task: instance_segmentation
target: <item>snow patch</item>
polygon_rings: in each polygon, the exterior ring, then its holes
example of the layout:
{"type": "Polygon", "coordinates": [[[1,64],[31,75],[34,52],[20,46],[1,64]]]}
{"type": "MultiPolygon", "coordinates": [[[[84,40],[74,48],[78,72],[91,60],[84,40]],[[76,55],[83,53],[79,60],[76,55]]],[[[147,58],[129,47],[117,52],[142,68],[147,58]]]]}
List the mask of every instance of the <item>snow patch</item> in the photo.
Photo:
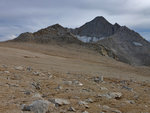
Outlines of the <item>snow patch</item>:
{"type": "Polygon", "coordinates": [[[144,45],[138,42],[134,42],[132,43],[136,46],[142,46],[144,45]]]}
{"type": "Polygon", "coordinates": [[[95,37],[93,37],[81,36],[77,35],[77,38],[83,42],[87,43],[92,42],[96,42],[100,40],[104,39],[104,37],[99,38],[95,37]]]}

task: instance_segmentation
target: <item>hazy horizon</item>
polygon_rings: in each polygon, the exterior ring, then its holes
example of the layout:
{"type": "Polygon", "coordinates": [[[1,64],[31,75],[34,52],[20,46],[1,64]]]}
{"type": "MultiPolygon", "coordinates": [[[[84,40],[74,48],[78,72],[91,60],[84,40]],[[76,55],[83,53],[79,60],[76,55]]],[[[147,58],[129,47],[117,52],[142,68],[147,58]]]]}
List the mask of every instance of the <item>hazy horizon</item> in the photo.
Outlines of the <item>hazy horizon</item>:
{"type": "Polygon", "coordinates": [[[73,1],[67,0],[50,0],[52,1],[46,0],[42,1],[38,0],[30,0],[30,2],[29,2],[25,0],[1,0],[0,3],[0,41],[2,41],[12,39],[24,32],[34,32],[42,28],[44,28],[54,24],[58,23],[65,27],[73,28],[78,27],[89,21],[93,19],[97,16],[104,16],[111,24],[117,23],[123,26],[125,26],[124,25],[137,32],[146,39],[150,41],[150,19],[149,21],[150,13],[150,1],[144,0],[111,0],[107,1],[99,0],[71,0],[73,1]]]}

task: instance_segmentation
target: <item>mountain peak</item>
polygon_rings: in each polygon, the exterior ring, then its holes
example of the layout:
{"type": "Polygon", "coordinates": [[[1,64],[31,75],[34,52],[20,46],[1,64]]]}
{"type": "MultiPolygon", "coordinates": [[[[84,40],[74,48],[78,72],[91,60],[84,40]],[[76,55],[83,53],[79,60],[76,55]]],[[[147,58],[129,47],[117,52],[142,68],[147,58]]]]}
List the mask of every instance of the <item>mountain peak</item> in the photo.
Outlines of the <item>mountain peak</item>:
{"type": "Polygon", "coordinates": [[[57,23],[57,24],[52,25],[51,27],[55,28],[62,27],[61,25],[57,23]]]}
{"type": "Polygon", "coordinates": [[[102,16],[98,16],[93,19],[103,19],[107,20],[102,16]]]}
{"type": "Polygon", "coordinates": [[[100,38],[107,37],[114,34],[114,32],[115,32],[119,29],[120,25],[115,25],[115,26],[110,23],[102,16],[98,16],[96,17],[92,20],[93,21],[88,22],[80,27],[74,30],[72,33],[76,35],[82,36],[93,37],[100,38]]]}
{"type": "Polygon", "coordinates": [[[117,23],[115,23],[114,26],[121,26],[117,23]]]}
{"type": "Polygon", "coordinates": [[[102,16],[98,16],[94,18],[91,22],[94,22],[92,21],[97,22],[103,22],[110,23],[102,16]]]}

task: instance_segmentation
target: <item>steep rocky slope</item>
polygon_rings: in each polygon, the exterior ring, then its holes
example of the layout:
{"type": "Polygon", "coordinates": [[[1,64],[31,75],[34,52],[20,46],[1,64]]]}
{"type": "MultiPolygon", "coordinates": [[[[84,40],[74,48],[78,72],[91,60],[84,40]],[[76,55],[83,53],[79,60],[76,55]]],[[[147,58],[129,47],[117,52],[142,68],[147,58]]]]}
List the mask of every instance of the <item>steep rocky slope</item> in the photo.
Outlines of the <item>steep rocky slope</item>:
{"type": "Polygon", "coordinates": [[[119,27],[121,28],[113,35],[97,42],[99,44],[103,45],[105,47],[109,48],[118,56],[119,60],[130,64],[137,65],[150,65],[150,43],[143,38],[137,33],[131,30],[124,26],[123,27],[119,27]]]}

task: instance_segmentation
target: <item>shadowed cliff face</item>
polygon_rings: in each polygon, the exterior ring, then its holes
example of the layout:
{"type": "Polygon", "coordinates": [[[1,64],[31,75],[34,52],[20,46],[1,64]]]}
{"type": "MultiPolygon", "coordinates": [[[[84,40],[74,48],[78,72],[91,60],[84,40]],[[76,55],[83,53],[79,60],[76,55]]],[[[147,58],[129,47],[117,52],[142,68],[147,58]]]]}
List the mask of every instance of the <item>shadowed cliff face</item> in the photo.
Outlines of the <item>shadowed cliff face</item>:
{"type": "Polygon", "coordinates": [[[104,46],[105,47],[109,48],[118,56],[119,60],[133,65],[150,65],[150,43],[143,38],[137,33],[131,30],[124,26],[123,26],[113,35],[106,38],[97,42],[99,44],[104,46]]]}

